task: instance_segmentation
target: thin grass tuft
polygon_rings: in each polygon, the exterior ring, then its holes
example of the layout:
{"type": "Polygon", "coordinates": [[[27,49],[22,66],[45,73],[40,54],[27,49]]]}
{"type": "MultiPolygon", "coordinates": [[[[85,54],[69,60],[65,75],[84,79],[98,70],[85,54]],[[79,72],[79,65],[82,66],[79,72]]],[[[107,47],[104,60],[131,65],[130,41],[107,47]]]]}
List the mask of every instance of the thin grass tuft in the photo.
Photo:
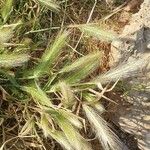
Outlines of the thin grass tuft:
{"type": "Polygon", "coordinates": [[[122,148],[122,144],[118,138],[111,130],[108,126],[107,122],[91,107],[85,104],[84,103],[83,108],[88,119],[92,127],[100,142],[105,150],[110,150],[110,147],[113,150],[121,150],[122,148]]]}

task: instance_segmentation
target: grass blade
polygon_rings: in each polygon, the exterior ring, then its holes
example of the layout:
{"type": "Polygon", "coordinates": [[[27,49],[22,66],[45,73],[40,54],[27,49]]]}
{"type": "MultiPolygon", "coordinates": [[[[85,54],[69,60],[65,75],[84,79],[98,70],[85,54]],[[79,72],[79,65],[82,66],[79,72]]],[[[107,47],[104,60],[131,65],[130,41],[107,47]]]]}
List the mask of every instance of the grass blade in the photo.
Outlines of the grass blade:
{"type": "Polygon", "coordinates": [[[100,53],[93,53],[95,54],[91,54],[87,56],[85,56],[79,59],[69,66],[65,67],[61,70],[61,73],[65,73],[63,80],[67,83],[70,84],[78,82],[86,77],[91,73],[100,65],[100,61],[101,57],[100,58],[100,53]]]}
{"type": "MultiPolygon", "coordinates": [[[[61,116],[57,116],[56,120],[60,128],[61,128],[69,142],[72,147],[76,150],[81,150],[84,148],[81,146],[86,145],[85,143],[83,143],[83,139],[81,139],[81,137],[79,133],[78,132],[67,119],[60,115],[61,116]]],[[[89,146],[87,146],[85,147],[89,147],[88,150],[89,148],[90,150],[90,146],[89,146]]]]}
{"type": "Polygon", "coordinates": [[[19,25],[23,24],[21,23],[23,22],[19,21],[18,22],[14,24],[4,25],[0,27],[0,44],[2,45],[7,42],[12,38],[14,29],[19,25]]]}
{"type": "Polygon", "coordinates": [[[72,91],[68,84],[67,84],[64,82],[60,82],[59,84],[62,95],[62,102],[65,108],[71,107],[74,103],[74,96],[72,91]]]}
{"type": "Polygon", "coordinates": [[[1,10],[1,14],[4,21],[5,23],[7,20],[7,19],[9,16],[13,8],[13,0],[5,0],[5,1],[1,10]]]}
{"type": "Polygon", "coordinates": [[[90,94],[92,93],[83,93],[83,96],[87,103],[99,112],[99,114],[103,114],[101,113],[105,112],[105,108],[104,107],[99,101],[97,97],[95,97],[95,95],[90,94]]]}
{"type": "Polygon", "coordinates": [[[103,74],[98,77],[97,78],[94,82],[97,84],[99,81],[101,84],[105,84],[109,82],[114,81],[114,82],[118,80],[119,79],[124,79],[130,77],[138,76],[140,71],[142,71],[143,68],[146,67],[146,66],[149,62],[149,57],[145,57],[147,58],[142,58],[136,59],[126,63],[122,64],[121,64],[115,68],[111,70],[106,73],[103,74]]]}
{"type": "Polygon", "coordinates": [[[56,140],[59,144],[67,150],[74,150],[70,144],[62,131],[58,131],[56,130],[53,132],[49,132],[50,136],[56,140]]]}
{"type": "Polygon", "coordinates": [[[51,101],[44,92],[44,91],[41,90],[43,89],[39,89],[41,88],[37,86],[37,88],[32,86],[25,86],[27,87],[23,87],[23,90],[30,94],[37,104],[39,104],[45,106],[51,107],[52,105],[51,101]]]}
{"type": "Polygon", "coordinates": [[[25,54],[17,54],[13,53],[11,54],[0,54],[0,67],[10,68],[14,67],[21,66],[26,62],[29,60],[29,55],[25,54]]]}
{"type": "Polygon", "coordinates": [[[86,56],[84,56],[80,58],[74,62],[70,65],[67,66],[63,68],[60,72],[61,73],[69,72],[79,70],[77,69],[81,69],[92,62],[96,62],[94,61],[98,59],[100,60],[101,56],[99,52],[91,54],[90,54],[86,56]]]}
{"type": "Polygon", "coordinates": [[[66,137],[62,131],[52,130],[50,124],[49,125],[49,120],[47,118],[43,113],[41,117],[41,122],[39,123],[38,124],[40,128],[42,128],[43,131],[45,136],[47,136],[45,137],[49,136],[56,140],[61,146],[67,150],[73,150],[73,149],[66,138],[66,137]]]}
{"type": "Polygon", "coordinates": [[[34,121],[32,116],[28,121],[27,119],[27,121],[20,132],[19,135],[23,136],[27,135],[33,130],[34,126],[34,121]]]}
{"type": "Polygon", "coordinates": [[[102,145],[105,150],[110,150],[110,147],[113,150],[120,150],[122,149],[122,145],[119,139],[118,138],[111,130],[108,126],[107,122],[101,117],[99,116],[93,108],[85,104],[84,103],[83,108],[90,123],[94,130],[94,131],[99,139],[102,145]]]}
{"type": "Polygon", "coordinates": [[[58,58],[61,53],[62,48],[65,46],[65,43],[68,37],[69,33],[70,32],[65,31],[64,32],[58,35],[55,40],[52,46],[49,47],[43,55],[41,59],[41,63],[35,68],[34,72],[34,76],[37,77],[38,77],[48,72],[53,65],[53,64],[58,58]]]}
{"type": "Polygon", "coordinates": [[[79,25],[78,28],[84,33],[88,36],[91,36],[103,41],[107,41],[110,42],[117,39],[117,36],[113,33],[107,30],[107,31],[104,30],[97,26],[93,26],[86,24],[84,25],[79,25]]]}
{"type": "Polygon", "coordinates": [[[38,0],[40,3],[44,5],[48,8],[55,11],[59,11],[60,7],[59,6],[56,2],[57,1],[51,0],[38,0]]]}
{"type": "Polygon", "coordinates": [[[79,119],[82,120],[83,120],[83,119],[76,115],[75,115],[72,113],[71,112],[60,109],[59,112],[59,113],[63,116],[74,126],[80,129],[82,128],[82,124],[79,120],[79,119]]]}
{"type": "Polygon", "coordinates": [[[85,141],[79,133],[76,127],[81,126],[81,123],[80,125],[79,120],[77,123],[78,117],[75,117],[75,115],[71,115],[71,111],[70,113],[66,111],[65,113],[65,110],[57,109],[57,111],[55,110],[51,110],[53,109],[46,108],[46,113],[49,113],[53,119],[55,123],[57,123],[60,128],[65,135],[65,136],[73,149],[76,150],[83,150],[85,146],[87,149],[85,150],[91,150],[91,148],[89,144],[85,141]]]}

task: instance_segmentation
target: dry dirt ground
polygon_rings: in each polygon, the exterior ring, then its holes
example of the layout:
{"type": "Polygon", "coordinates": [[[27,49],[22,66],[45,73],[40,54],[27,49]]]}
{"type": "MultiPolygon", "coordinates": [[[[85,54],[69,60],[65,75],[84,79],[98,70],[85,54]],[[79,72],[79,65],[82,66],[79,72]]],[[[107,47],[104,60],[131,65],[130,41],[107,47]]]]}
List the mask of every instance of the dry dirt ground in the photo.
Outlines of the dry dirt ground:
{"type": "Polygon", "coordinates": [[[137,141],[138,147],[142,150],[150,150],[150,87],[150,49],[150,15],[149,17],[150,11],[150,0],[144,0],[140,7],[138,12],[132,15],[128,24],[124,27],[123,31],[119,37],[124,40],[112,42],[110,65],[112,68],[123,63],[132,63],[138,61],[139,59],[146,60],[139,67],[139,69],[134,72],[128,74],[137,74],[136,77],[125,80],[128,87],[128,94],[124,98],[124,100],[119,102],[119,107],[117,107],[117,111],[118,121],[117,121],[121,127],[122,130],[128,133],[132,134],[137,141]]]}

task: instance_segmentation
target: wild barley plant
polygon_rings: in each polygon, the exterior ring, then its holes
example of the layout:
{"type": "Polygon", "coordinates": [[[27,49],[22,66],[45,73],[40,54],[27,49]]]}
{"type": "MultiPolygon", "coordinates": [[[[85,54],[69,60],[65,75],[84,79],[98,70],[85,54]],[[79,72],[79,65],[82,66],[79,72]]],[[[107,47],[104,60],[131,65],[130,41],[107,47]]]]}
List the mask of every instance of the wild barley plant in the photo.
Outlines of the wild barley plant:
{"type": "MultiPolygon", "coordinates": [[[[42,135],[46,138],[52,138],[58,142],[64,149],[71,150],[91,150],[92,148],[89,142],[80,134],[81,129],[86,130],[86,124],[90,124],[93,131],[100,142],[104,150],[122,150],[122,144],[118,138],[109,127],[106,121],[102,117],[101,115],[105,110],[100,101],[100,98],[91,90],[96,91],[96,89],[102,90],[100,84],[106,84],[112,81],[116,81],[120,78],[128,77],[129,71],[135,71],[138,67],[136,61],[134,67],[130,64],[126,64],[108,72],[91,79],[87,83],[84,79],[87,77],[98,68],[101,62],[102,53],[98,52],[92,53],[77,59],[74,62],[65,64],[63,67],[58,67],[55,69],[56,64],[66,48],[66,43],[69,42],[69,38],[71,35],[71,30],[65,29],[58,34],[53,43],[49,44],[42,56],[36,64],[30,63],[33,61],[29,52],[18,51],[16,50],[11,51],[7,49],[8,43],[15,34],[14,32],[18,26],[23,26],[23,22],[19,22],[11,24],[6,24],[7,21],[13,9],[13,1],[6,0],[1,10],[1,15],[3,19],[0,29],[0,44],[1,46],[0,61],[1,89],[6,90],[5,98],[7,101],[11,100],[24,107],[22,114],[24,125],[20,124],[18,128],[18,138],[31,135],[39,139],[42,135]],[[18,101],[21,97],[25,101],[18,101]],[[84,112],[84,115],[79,113],[78,112],[84,112]],[[31,64],[31,66],[27,64],[31,64]]],[[[92,36],[100,40],[104,40],[108,42],[116,40],[116,36],[97,27],[86,24],[87,25],[78,25],[77,28],[87,36],[92,36]]],[[[49,8],[55,11],[59,11],[60,7],[56,3],[51,0],[39,0],[40,5],[45,5],[49,8]]],[[[0,150],[7,146],[7,141],[2,144],[0,150]]],[[[1,121],[5,122],[5,117],[1,117],[1,121]]],[[[140,59],[139,63],[141,63],[140,59]]]]}

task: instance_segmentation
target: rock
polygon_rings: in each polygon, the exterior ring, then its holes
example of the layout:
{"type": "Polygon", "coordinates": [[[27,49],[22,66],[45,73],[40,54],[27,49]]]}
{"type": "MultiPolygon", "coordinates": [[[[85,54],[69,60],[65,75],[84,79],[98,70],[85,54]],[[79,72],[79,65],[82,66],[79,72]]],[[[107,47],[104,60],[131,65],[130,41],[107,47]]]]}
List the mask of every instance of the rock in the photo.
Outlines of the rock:
{"type": "Polygon", "coordinates": [[[128,96],[125,101],[123,107],[120,107],[120,109],[118,112],[120,116],[119,121],[119,123],[122,129],[127,132],[134,135],[135,137],[138,141],[138,145],[141,150],[149,150],[150,148],[150,138],[149,140],[150,134],[150,93],[147,93],[139,91],[134,91],[132,94],[128,95],[128,96]]]}
{"type": "Polygon", "coordinates": [[[121,63],[125,61],[130,57],[132,57],[131,55],[134,53],[142,53],[149,49],[150,45],[150,34],[149,36],[150,30],[150,18],[149,14],[150,6],[150,0],[145,0],[141,6],[141,8],[138,13],[134,14],[131,19],[129,25],[126,25],[120,37],[119,36],[119,40],[112,42],[112,46],[110,56],[110,67],[114,67],[121,63]]]}
{"type": "MultiPolygon", "coordinates": [[[[137,60],[140,58],[144,60],[146,56],[148,61],[147,67],[148,65],[146,72],[142,74],[137,72],[137,74],[141,74],[140,76],[141,77],[128,79],[127,82],[129,83],[129,87],[135,85],[144,85],[145,87],[144,89],[134,90],[130,91],[125,99],[122,106],[119,106],[117,112],[119,115],[119,123],[122,129],[123,130],[129,133],[134,135],[138,142],[138,147],[142,150],[149,150],[150,148],[150,56],[150,4],[150,0],[144,0],[138,13],[134,14],[131,19],[129,24],[124,28],[123,32],[119,38],[119,40],[113,42],[112,44],[110,56],[110,67],[113,68],[123,63],[127,63],[127,64],[137,59],[137,60]]],[[[141,69],[144,70],[144,69],[141,64],[141,69]]],[[[132,73],[131,71],[131,77],[132,75],[133,71],[132,73]]]]}

